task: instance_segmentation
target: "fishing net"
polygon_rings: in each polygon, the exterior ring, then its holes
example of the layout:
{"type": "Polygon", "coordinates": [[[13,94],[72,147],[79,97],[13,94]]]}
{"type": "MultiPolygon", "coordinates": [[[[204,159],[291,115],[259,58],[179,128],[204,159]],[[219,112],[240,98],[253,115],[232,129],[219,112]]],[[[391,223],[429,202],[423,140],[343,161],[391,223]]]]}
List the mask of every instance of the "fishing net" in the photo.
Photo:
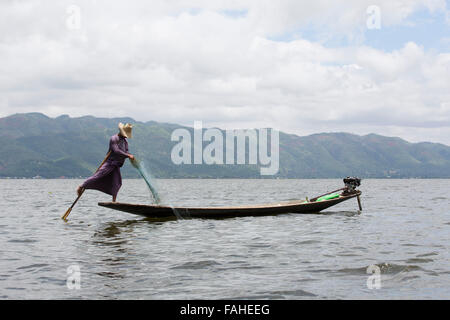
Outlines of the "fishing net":
{"type": "Polygon", "coordinates": [[[136,159],[132,161],[130,161],[134,168],[136,168],[141,176],[144,180],[148,187],[153,197],[154,201],[157,205],[161,203],[161,199],[155,187],[154,179],[153,178],[146,168],[144,164],[140,161],[136,159]]]}
{"type": "MultiPolygon", "coordinates": [[[[148,170],[146,168],[143,162],[140,161],[135,158],[134,160],[130,161],[133,167],[136,168],[139,173],[144,180],[150,191],[156,204],[160,204],[161,203],[161,199],[157,191],[156,185],[152,176],[148,170]]],[[[168,205],[172,208],[172,210],[177,219],[181,219],[183,218],[181,214],[172,205],[168,205]]]]}

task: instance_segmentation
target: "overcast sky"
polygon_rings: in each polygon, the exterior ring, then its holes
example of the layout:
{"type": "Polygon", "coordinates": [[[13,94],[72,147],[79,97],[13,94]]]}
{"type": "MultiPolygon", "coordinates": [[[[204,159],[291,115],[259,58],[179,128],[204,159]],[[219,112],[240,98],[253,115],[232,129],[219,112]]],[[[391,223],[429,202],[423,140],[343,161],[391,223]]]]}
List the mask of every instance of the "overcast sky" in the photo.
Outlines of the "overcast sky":
{"type": "Polygon", "coordinates": [[[129,1],[0,0],[0,116],[26,112],[41,112],[52,117],[67,114],[71,116],[92,115],[106,117],[130,116],[139,121],[153,120],[193,126],[193,121],[203,121],[204,127],[239,128],[271,127],[282,131],[303,135],[321,132],[343,131],[359,134],[376,133],[391,136],[399,136],[410,141],[429,141],[450,144],[450,3],[443,0],[347,0],[343,1],[257,0],[210,0],[184,1],[169,0],[129,1]]]}

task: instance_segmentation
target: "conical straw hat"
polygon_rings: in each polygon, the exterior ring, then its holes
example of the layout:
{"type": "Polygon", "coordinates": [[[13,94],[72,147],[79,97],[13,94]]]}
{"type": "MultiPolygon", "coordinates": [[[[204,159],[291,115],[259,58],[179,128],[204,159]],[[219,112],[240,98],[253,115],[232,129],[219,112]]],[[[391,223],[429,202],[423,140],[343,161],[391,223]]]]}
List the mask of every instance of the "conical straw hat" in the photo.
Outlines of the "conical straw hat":
{"type": "Polygon", "coordinates": [[[133,126],[131,124],[127,123],[124,125],[123,123],[119,123],[118,127],[119,127],[120,132],[124,137],[128,138],[132,138],[132,130],[133,126]]]}

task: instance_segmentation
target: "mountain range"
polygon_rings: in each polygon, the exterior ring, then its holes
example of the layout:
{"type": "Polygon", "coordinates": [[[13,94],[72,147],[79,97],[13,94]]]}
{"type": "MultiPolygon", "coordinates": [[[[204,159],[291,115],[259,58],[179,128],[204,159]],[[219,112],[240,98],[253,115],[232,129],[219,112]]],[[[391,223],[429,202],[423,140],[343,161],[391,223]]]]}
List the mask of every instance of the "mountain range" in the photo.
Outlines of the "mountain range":
{"type": "MultiPolygon", "coordinates": [[[[193,128],[172,124],[152,121],[140,122],[130,118],[99,118],[91,116],[72,118],[66,115],[52,118],[40,113],[24,113],[0,118],[0,137],[3,142],[0,145],[0,178],[17,177],[70,178],[87,177],[93,173],[106,154],[110,137],[118,131],[117,126],[119,122],[134,124],[133,139],[129,139],[130,152],[143,161],[154,177],[161,178],[331,178],[338,178],[355,175],[364,178],[450,178],[450,147],[442,144],[429,142],[411,143],[400,138],[371,134],[362,136],[349,133],[320,133],[307,136],[301,136],[279,132],[279,172],[272,176],[261,176],[259,164],[250,164],[238,165],[174,164],[171,158],[171,150],[178,142],[170,141],[173,130],[183,128],[193,133],[193,128]]],[[[122,170],[123,178],[138,178],[138,173],[127,161],[122,170]]]]}

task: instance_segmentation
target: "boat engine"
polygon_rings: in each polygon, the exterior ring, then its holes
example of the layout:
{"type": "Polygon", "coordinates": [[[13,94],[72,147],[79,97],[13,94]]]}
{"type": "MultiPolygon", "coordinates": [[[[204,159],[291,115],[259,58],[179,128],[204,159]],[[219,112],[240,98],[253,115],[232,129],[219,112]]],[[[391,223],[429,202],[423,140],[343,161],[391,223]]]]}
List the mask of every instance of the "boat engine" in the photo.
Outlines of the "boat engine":
{"type": "Polygon", "coordinates": [[[344,185],[345,183],[345,188],[343,194],[349,194],[354,193],[357,187],[361,185],[361,179],[357,177],[347,177],[343,179],[344,185]]]}

